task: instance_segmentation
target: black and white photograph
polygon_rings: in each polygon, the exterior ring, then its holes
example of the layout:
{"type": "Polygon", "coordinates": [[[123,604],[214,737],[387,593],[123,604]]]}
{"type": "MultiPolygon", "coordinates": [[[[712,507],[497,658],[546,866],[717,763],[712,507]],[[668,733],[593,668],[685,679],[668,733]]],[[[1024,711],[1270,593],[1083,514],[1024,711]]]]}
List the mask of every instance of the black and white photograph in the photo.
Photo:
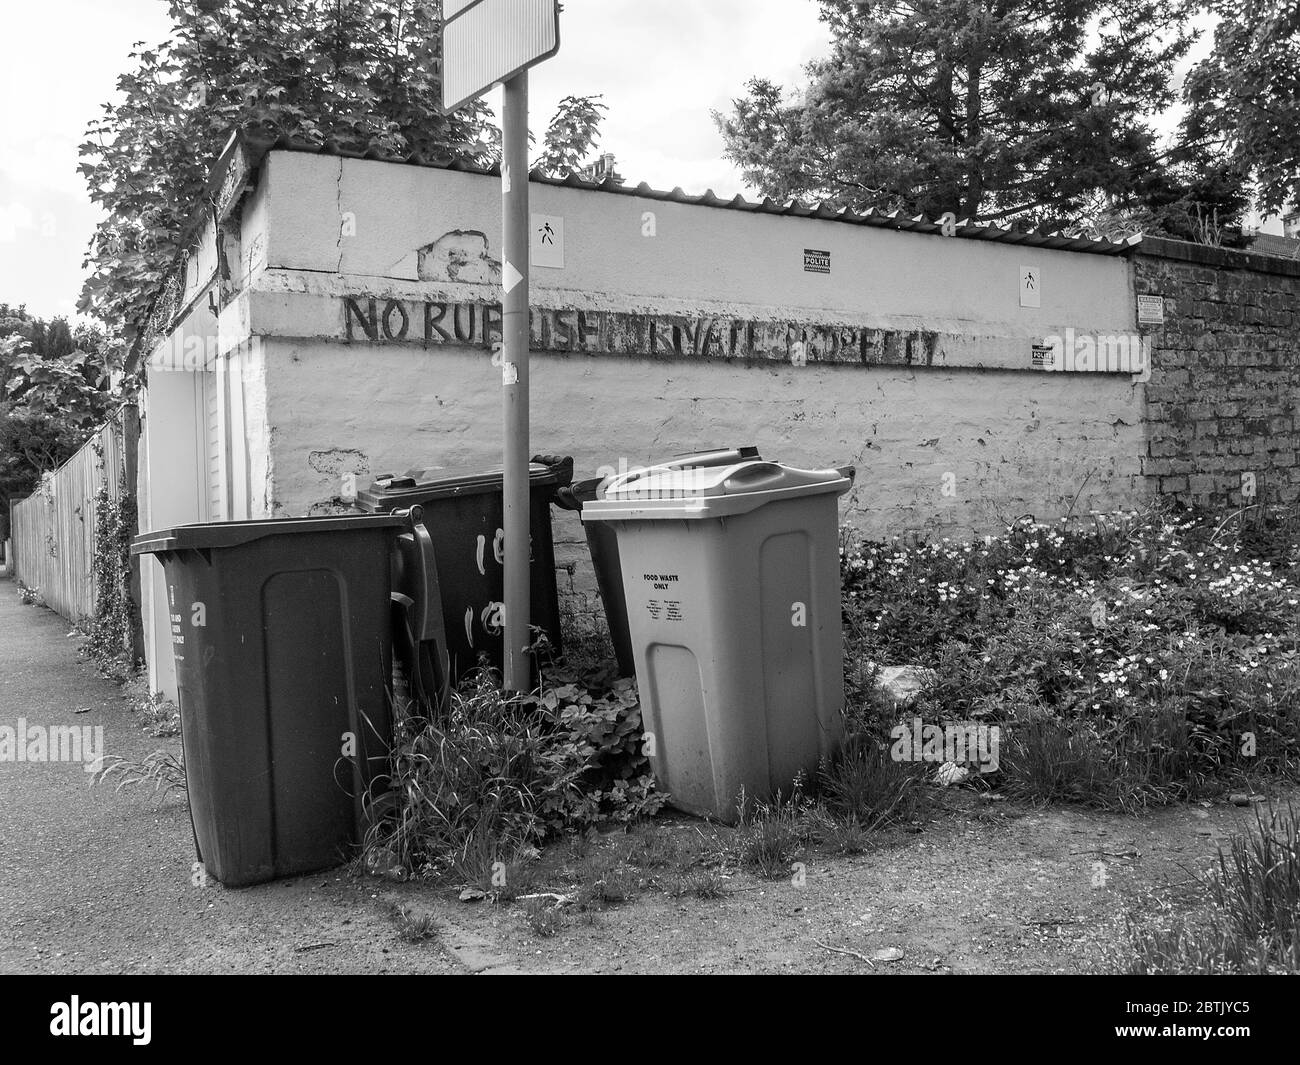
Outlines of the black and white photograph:
{"type": "MultiPolygon", "coordinates": [[[[50,1048],[192,1048],[205,1006],[267,1011],[280,992],[243,980],[196,986],[171,976],[967,976],[981,984],[873,983],[872,1003],[888,1015],[1022,985],[1008,1031],[1102,1048],[1129,1042],[1256,1046],[1288,1017],[1276,985],[1226,977],[1300,974],[1300,0],[11,0],[0,67],[0,969],[35,999],[11,1016],[50,1048]]],[[[353,1010],[358,992],[330,982],[317,1010],[353,1010]]],[[[306,1050],[278,1020],[267,1049],[306,1050]]]]}

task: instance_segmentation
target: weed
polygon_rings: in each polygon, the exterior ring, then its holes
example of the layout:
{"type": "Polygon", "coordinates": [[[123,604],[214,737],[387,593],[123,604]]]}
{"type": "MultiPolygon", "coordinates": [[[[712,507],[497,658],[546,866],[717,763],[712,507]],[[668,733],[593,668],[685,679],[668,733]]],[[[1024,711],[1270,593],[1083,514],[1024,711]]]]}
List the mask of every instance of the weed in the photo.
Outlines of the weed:
{"type": "Polygon", "coordinates": [[[733,847],[734,858],[742,868],[749,870],[766,879],[774,879],[787,873],[791,862],[801,853],[810,837],[802,816],[808,807],[797,785],[793,797],[785,801],[779,792],[771,803],[756,802],[752,804],[742,792],[738,804],[740,817],[733,847]]]}
{"type": "Polygon", "coordinates": [[[661,831],[652,831],[635,836],[629,844],[626,855],[626,861],[643,869],[654,870],[670,867],[681,864],[683,860],[683,847],[672,835],[661,831]]]}
{"type": "Polygon", "coordinates": [[[174,791],[186,793],[187,785],[183,762],[171,753],[159,750],[151,753],[139,762],[131,761],[115,756],[105,757],[103,767],[92,777],[92,783],[98,785],[111,780],[115,780],[115,791],[120,791],[125,787],[140,785],[151,786],[151,792],[162,800],[174,791]]]}
{"type": "Polygon", "coordinates": [[[398,906],[396,914],[399,936],[404,942],[417,943],[436,938],[438,931],[437,924],[431,913],[424,911],[418,912],[407,906],[398,906]]]}
{"type": "Polygon", "coordinates": [[[122,683],[122,696],[135,716],[139,725],[152,736],[160,738],[178,736],[180,729],[179,708],[161,693],[149,692],[146,675],[139,673],[122,683]]]}
{"type": "Polygon", "coordinates": [[[1187,914],[1167,915],[1160,922],[1127,917],[1131,953],[1127,971],[1139,974],[1300,973],[1300,823],[1295,810],[1288,804],[1285,812],[1269,807],[1267,818],[1256,809],[1256,825],[1252,832],[1234,835],[1226,852],[1220,849],[1218,863],[1205,882],[1208,896],[1206,907],[1187,914]]]}
{"type": "Polygon", "coordinates": [[[820,794],[830,812],[845,823],[845,831],[838,837],[841,841],[855,839],[855,833],[847,828],[849,824],[857,825],[857,834],[898,823],[906,823],[924,817],[930,796],[924,784],[925,764],[894,761],[885,745],[864,737],[852,737],[830,764],[821,766],[818,776],[820,794]]]}
{"type": "Polygon", "coordinates": [[[519,861],[554,832],[606,823],[627,823],[657,810],[665,798],[656,793],[641,746],[639,707],[633,682],[613,679],[608,688],[571,679],[557,667],[549,674],[552,685],[528,697],[503,694],[493,673],[480,670],[451,694],[445,713],[423,712],[408,704],[398,705],[387,800],[379,804],[366,837],[366,848],[392,850],[408,873],[455,877],[488,890],[494,873],[519,861]]]}
{"type": "Polygon", "coordinates": [[[870,848],[870,834],[860,823],[856,814],[849,814],[846,820],[832,820],[820,836],[821,842],[835,853],[850,855],[861,854],[870,848]]]}
{"type": "Polygon", "coordinates": [[[639,887],[638,878],[621,860],[619,854],[603,851],[586,854],[581,861],[577,874],[579,886],[573,897],[581,908],[624,903],[637,897],[639,887]]]}
{"type": "Polygon", "coordinates": [[[680,872],[671,878],[665,888],[665,893],[674,898],[690,896],[703,900],[716,900],[726,895],[726,882],[719,871],[706,869],[696,869],[680,872]]]}
{"type": "Polygon", "coordinates": [[[540,937],[547,938],[557,935],[564,926],[564,918],[558,904],[544,899],[530,899],[525,902],[525,914],[528,925],[534,934],[540,937]]]}

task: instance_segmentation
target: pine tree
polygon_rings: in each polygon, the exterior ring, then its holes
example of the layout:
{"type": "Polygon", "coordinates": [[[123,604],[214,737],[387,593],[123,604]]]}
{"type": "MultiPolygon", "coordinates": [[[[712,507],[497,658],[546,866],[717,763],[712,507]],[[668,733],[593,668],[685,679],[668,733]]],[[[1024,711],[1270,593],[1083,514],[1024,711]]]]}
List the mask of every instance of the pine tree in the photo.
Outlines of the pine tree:
{"type": "Polygon", "coordinates": [[[1165,166],[1149,117],[1172,105],[1171,71],[1193,42],[1186,0],[1135,0],[1122,6],[1091,0],[822,0],[823,17],[832,32],[831,54],[808,65],[809,84],[794,100],[772,82],[755,78],[728,116],[716,115],[730,157],[763,194],[779,198],[804,197],[859,209],[871,207],[937,217],[947,212],[974,220],[1051,226],[1075,223],[1097,208],[1099,194],[1109,207],[1140,202],[1143,189],[1165,166]]]}

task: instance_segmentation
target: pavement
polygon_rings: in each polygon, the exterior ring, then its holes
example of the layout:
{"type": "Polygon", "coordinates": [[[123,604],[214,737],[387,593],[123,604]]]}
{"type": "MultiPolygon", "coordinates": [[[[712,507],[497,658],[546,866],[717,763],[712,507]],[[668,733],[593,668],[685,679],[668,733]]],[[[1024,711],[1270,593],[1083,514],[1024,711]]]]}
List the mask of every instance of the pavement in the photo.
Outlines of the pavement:
{"type": "MultiPolygon", "coordinates": [[[[449,973],[470,971],[449,941],[406,942],[399,937],[394,902],[381,881],[352,875],[342,869],[231,891],[212,880],[196,884],[194,844],[184,796],[160,799],[139,786],[115,791],[112,784],[93,785],[84,763],[18,760],[0,747],[0,973],[449,973]]],[[[118,687],[79,658],[69,622],[43,607],[21,605],[13,579],[0,579],[0,740],[23,719],[27,728],[103,727],[103,753],[137,761],[159,748],[179,755],[179,739],[155,739],[140,727],[118,687]]]]}

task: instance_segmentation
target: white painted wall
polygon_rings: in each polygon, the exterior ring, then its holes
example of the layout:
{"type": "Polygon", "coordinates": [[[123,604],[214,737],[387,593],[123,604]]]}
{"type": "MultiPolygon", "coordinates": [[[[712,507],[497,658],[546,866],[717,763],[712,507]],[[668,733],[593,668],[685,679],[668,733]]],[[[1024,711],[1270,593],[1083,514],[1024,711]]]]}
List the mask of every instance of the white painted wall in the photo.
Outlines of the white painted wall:
{"type": "MultiPolygon", "coordinates": [[[[146,532],[208,519],[205,480],[201,477],[204,459],[201,412],[203,403],[201,374],[192,372],[159,372],[152,374],[142,408],[138,494],[140,528],[146,532]]],[[[141,587],[143,624],[150,689],[176,699],[176,682],[163,567],[153,556],[142,556],[141,587]]]]}
{"type": "MultiPolygon", "coordinates": [[[[981,532],[1027,511],[1049,520],[1066,512],[1131,504],[1141,495],[1142,387],[1123,375],[1045,373],[1028,368],[1030,345],[1053,333],[1133,331],[1136,311],[1129,263],[1123,258],[1022,248],[981,241],[897,232],[824,220],[788,218],[534,184],[532,210],[565,218],[566,266],[533,269],[533,303],[539,306],[796,320],[939,333],[942,367],[791,365],[577,354],[534,354],[532,382],[532,450],[574,455],[579,475],[708,446],[756,443],[767,457],[804,465],[854,463],[859,481],[844,502],[846,519],[875,536],[918,529],[953,537],[981,532]],[[1037,270],[1043,287],[1040,308],[1020,307],[1019,282],[1023,264],[1037,270]],[[830,275],[804,272],[804,248],[830,251],[830,275]]],[[[499,300],[500,192],[497,179],[406,165],[272,151],[244,205],[230,258],[234,296],[217,317],[195,309],[215,339],[223,396],[223,518],[301,515],[337,509],[342,475],[397,472],[413,465],[483,465],[500,459],[500,374],[484,348],[413,343],[345,343],[344,296],[488,302],[499,300]],[[482,233],[487,255],[453,275],[419,251],[452,232],[482,233]]],[[[151,495],[190,499],[197,456],[172,448],[183,431],[182,385],[150,385],[150,406],[166,405],[151,438],[151,495]]],[[[577,567],[576,597],[590,596],[577,520],[561,516],[556,527],[561,559],[577,567]]],[[[179,504],[152,509],[151,526],[197,517],[179,504]]]]}
{"type": "MultiPolygon", "coordinates": [[[[565,218],[566,265],[563,270],[536,268],[532,276],[535,302],[557,307],[567,298],[624,297],[634,306],[663,311],[675,304],[721,304],[776,318],[793,311],[826,310],[874,325],[1039,337],[1067,326],[1100,330],[1133,328],[1134,310],[1127,262],[1116,257],[1015,247],[991,242],[900,232],[827,220],[783,217],[545,185],[530,186],[531,211],[565,218]],[[1044,284],[1040,309],[1019,307],[1020,265],[1036,266],[1044,284]],[[828,276],[803,271],[803,249],[830,250],[833,270],[828,276]],[[655,237],[642,236],[645,213],[655,215],[655,237]]],[[[261,218],[269,268],[344,274],[356,279],[419,280],[417,251],[453,229],[484,232],[492,255],[500,255],[500,187],[496,178],[389,163],[273,151],[265,164],[267,205],[261,218]]]]}

